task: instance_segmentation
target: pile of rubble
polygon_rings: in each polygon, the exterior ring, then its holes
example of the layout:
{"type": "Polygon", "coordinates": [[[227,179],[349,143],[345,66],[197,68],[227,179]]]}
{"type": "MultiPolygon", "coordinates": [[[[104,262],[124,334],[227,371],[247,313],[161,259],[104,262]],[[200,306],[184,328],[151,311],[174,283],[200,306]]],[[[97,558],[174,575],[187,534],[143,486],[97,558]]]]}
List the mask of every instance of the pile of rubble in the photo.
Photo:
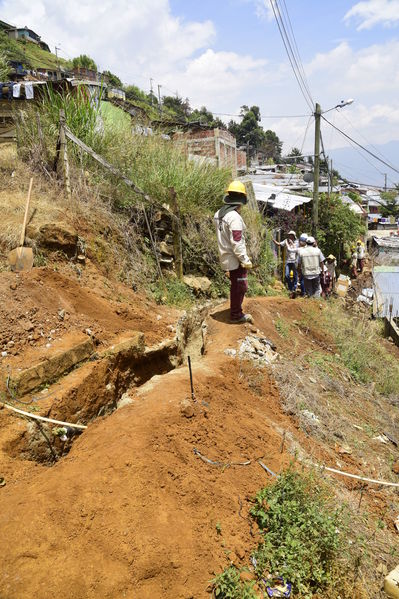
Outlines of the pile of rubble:
{"type": "Polygon", "coordinates": [[[278,359],[279,355],[276,351],[276,347],[271,341],[264,337],[256,335],[248,335],[241,343],[238,350],[232,349],[226,349],[224,353],[233,357],[237,356],[241,359],[246,359],[251,360],[262,366],[269,365],[278,359]]]}

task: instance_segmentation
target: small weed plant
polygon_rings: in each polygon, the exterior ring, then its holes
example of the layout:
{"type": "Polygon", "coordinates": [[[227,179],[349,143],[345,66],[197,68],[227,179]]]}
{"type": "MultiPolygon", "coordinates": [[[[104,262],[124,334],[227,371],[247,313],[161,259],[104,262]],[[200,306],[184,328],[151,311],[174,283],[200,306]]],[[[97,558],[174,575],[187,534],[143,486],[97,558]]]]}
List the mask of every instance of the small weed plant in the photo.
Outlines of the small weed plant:
{"type": "Polygon", "coordinates": [[[240,578],[240,573],[234,566],[227,568],[227,569],[213,580],[214,590],[214,596],[219,599],[256,599],[257,595],[253,589],[254,582],[243,582],[240,578]]]}
{"type": "Polygon", "coordinates": [[[176,279],[171,279],[165,280],[163,284],[160,280],[153,287],[153,296],[158,303],[164,303],[168,305],[183,308],[188,308],[194,304],[194,296],[191,290],[183,282],[176,279]]]}
{"type": "Polygon", "coordinates": [[[336,499],[316,473],[296,472],[292,464],[287,470],[280,474],[274,483],[258,492],[250,513],[257,523],[262,536],[262,540],[253,554],[252,561],[255,566],[255,581],[242,581],[239,570],[231,566],[213,580],[214,593],[216,597],[236,599],[258,597],[255,593],[261,589],[265,596],[269,578],[281,577],[292,584],[293,595],[299,599],[309,599],[313,597],[340,597],[344,599],[364,596],[352,593],[356,587],[361,558],[352,550],[359,545],[359,537],[354,544],[350,542],[349,513],[346,507],[336,507],[336,499]]]}
{"type": "Polygon", "coordinates": [[[278,318],[275,323],[275,326],[278,333],[281,337],[286,338],[288,337],[289,333],[289,325],[284,319],[280,318],[278,318]]]}
{"type": "Polygon", "coordinates": [[[260,578],[270,575],[279,575],[293,584],[294,591],[301,597],[309,597],[332,584],[335,572],[334,563],[342,547],[345,534],[345,519],[342,509],[334,507],[334,501],[316,475],[295,472],[293,468],[289,468],[285,473],[281,474],[275,483],[263,489],[257,494],[255,504],[251,512],[263,535],[263,540],[254,555],[257,563],[257,573],[260,578]]]}

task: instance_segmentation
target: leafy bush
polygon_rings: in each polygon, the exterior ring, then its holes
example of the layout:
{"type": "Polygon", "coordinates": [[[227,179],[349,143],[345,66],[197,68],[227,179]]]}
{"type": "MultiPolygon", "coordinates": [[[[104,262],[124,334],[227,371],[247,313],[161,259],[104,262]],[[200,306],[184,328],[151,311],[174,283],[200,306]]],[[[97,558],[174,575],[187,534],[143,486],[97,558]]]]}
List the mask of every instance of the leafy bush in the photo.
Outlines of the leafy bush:
{"type": "Polygon", "coordinates": [[[214,588],[214,596],[218,599],[256,599],[257,596],[253,589],[254,583],[241,581],[239,571],[234,567],[229,567],[212,581],[214,588]]]}
{"type": "Polygon", "coordinates": [[[342,546],[345,533],[345,527],[342,509],[335,507],[333,499],[313,474],[299,474],[291,468],[279,476],[275,483],[257,493],[255,505],[251,511],[263,535],[263,541],[254,554],[257,562],[256,572],[260,578],[268,574],[281,576],[293,584],[294,591],[304,597],[311,597],[313,593],[326,587],[333,582],[334,562],[342,546]]]}

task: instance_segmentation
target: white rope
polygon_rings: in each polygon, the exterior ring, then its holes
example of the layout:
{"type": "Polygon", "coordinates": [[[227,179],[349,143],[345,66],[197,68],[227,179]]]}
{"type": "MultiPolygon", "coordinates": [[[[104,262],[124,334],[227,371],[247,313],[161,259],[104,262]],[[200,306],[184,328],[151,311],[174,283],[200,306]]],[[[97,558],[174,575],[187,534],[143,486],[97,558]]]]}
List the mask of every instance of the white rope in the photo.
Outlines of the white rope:
{"type": "Polygon", "coordinates": [[[387,481],[383,481],[375,479],[372,479],[348,473],[349,472],[342,471],[324,466],[318,466],[322,469],[334,473],[360,480],[381,485],[396,487],[399,487],[399,483],[396,483],[387,481]]]}
{"type": "Polygon", "coordinates": [[[71,427],[83,430],[87,428],[87,426],[60,421],[40,416],[39,415],[24,411],[14,407],[8,404],[0,402],[0,405],[19,414],[26,416],[30,418],[59,425],[71,427]]]}

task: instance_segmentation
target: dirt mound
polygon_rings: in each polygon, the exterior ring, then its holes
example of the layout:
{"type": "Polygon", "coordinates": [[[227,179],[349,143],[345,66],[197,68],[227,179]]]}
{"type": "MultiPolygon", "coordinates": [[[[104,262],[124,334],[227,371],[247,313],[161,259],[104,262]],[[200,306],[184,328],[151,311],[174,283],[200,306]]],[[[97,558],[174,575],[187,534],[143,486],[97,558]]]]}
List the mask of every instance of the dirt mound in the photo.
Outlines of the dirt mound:
{"type": "Polygon", "coordinates": [[[192,417],[183,415],[184,402],[190,395],[187,367],[183,367],[149,381],[132,396],[133,402],[106,419],[96,421],[75,443],[69,455],[55,466],[27,480],[21,480],[2,489],[0,500],[0,525],[3,532],[1,588],[4,599],[39,596],[44,599],[68,591],[68,597],[204,597],[209,580],[229,562],[244,563],[248,537],[255,532],[247,518],[250,498],[269,478],[257,462],[261,457],[272,470],[278,470],[289,458],[280,452],[282,430],[289,430],[293,425],[281,412],[276,389],[266,376],[253,392],[248,375],[243,376],[238,363],[223,353],[225,348],[236,345],[250,329],[223,325],[223,312],[209,321],[209,349],[205,358],[194,363],[195,402],[192,417]],[[246,466],[211,465],[195,454],[194,449],[207,459],[223,463],[252,461],[246,466]]]}
{"type": "Polygon", "coordinates": [[[32,360],[39,349],[52,344],[66,333],[89,331],[90,335],[94,336],[99,344],[105,344],[116,335],[127,330],[139,330],[145,334],[147,343],[151,344],[171,336],[170,325],[176,321],[178,312],[155,304],[143,296],[138,294],[122,285],[111,283],[99,275],[95,268],[90,269],[85,274],[86,280],[82,282],[74,273],[67,274],[48,268],[36,268],[29,273],[16,274],[9,272],[2,273],[0,280],[0,349],[8,354],[8,359],[2,361],[2,367],[8,365],[15,367],[22,361],[32,360]]]}

